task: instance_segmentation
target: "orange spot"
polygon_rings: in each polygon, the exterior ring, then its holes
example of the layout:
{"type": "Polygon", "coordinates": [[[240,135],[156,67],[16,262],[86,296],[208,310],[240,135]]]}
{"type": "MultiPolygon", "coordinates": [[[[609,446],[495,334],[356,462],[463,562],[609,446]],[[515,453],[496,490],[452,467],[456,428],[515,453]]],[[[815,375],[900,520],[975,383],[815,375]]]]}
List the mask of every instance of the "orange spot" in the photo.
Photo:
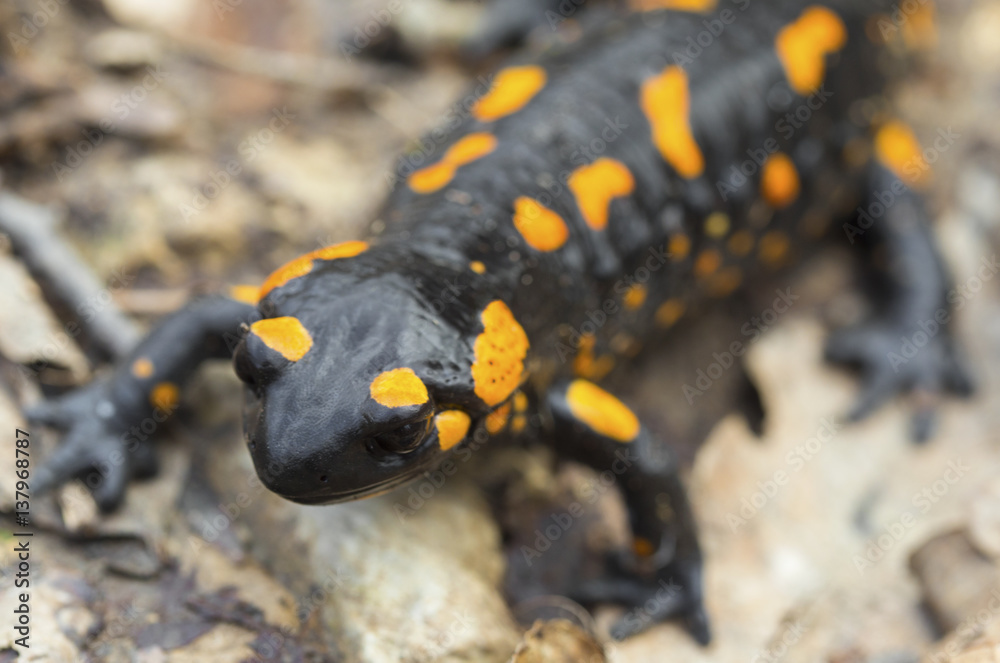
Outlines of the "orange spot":
{"type": "Polygon", "coordinates": [[[141,357],[134,361],[131,367],[131,372],[136,378],[143,379],[147,379],[153,376],[155,372],[155,368],[153,363],[149,358],[141,357]]]}
{"type": "Polygon", "coordinates": [[[627,310],[637,310],[642,306],[646,299],[648,292],[645,286],[638,284],[633,284],[626,292],[623,300],[624,306],[627,310]]]}
{"type": "Polygon", "coordinates": [[[367,250],[369,245],[363,241],[348,241],[320,249],[301,256],[287,263],[271,274],[260,289],[259,299],[263,299],[274,289],[282,286],[292,280],[310,273],[316,260],[330,260],[353,257],[367,250]]]}
{"type": "Polygon", "coordinates": [[[789,206],[797,197],[800,190],[800,183],[798,173],[792,161],[786,154],[779,152],[768,157],[763,166],[760,187],[762,196],[774,209],[779,209],[789,206]]]}
{"type": "Polygon", "coordinates": [[[836,52],[844,46],[847,40],[847,31],[841,19],[829,8],[818,6],[811,6],[804,11],[797,20],[783,28],[778,34],[775,44],[777,54],[783,66],[789,83],[799,94],[808,95],[815,91],[821,85],[825,72],[825,59],[827,55],[836,52]]]}
{"type": "Polygon", "coordinates": [[[922,0],[911,14],[904,14],[902,26],[902,34],[904,42],[909,49],[932,49],[937,45],[938,37],[935,6],[931,0],[922,0]]]}
{"type": "Polygon", "coordinates": [[[730,266],[710,276],[706,285],[708,293],[712,296],[717,297],[723,297],[729,295],[739,286],[742,280],[742,272],[740,268],[736,266],[730,266]]]}
{"type": "Polygon", "coordinates": [[[386,371],[378,375],[372,382],[370,386],[370,395],[375,401],[384,406],[391,408],[421,405],[427,402],[429,398],[428,392],[425,385],[412,369],[404,367],[386,371]]]}
{"type": "Polygon", "coordinates": [[[295,362],[299,360],[308,353],[313,344],[312,336],[296,317],[278,317],[255,322],[250,328],[251,332],[261,339],[266,346],[277,352],[290,361],[295,362]]]}
{"type": "Polygon", "coordinates": [[[511,405],[506,403],[487,415],[485,421],[485,426],[487,430],[491,435],[496,434],[503,430],[507,423],[510,416],[511,405]]]}
{"type": "Polygon", "coordinates": [[[599,380],[606,376],[614,367],[614,358],[608,355],[602,355],[599,359],[595,357],[594,349],[596,340],[593,334],[582,334],[578,351],[574,358],[573,369],[575,375],[591,380],[599,380]]]}
{"type": "Polygon", "coordinates": [[[633,412],[614,396],[588,381],[576,378],[570,385],[566,393],[567,402],[573,416],[599,434],[621,442],[629,442],[635,439],[640,430],[640,424],[633,412]]]}
{"type": "Polygon", "coordinates": [[[514,397],[514,408],[515,412],[522,413],[526,411],[528,407],[529,403],[528,397],[522,392],[518,390],[514,397]]]}
{"type": "Polygon", "coordinates": [[[447,410],[440,413],[435,417],[434,422],[437,431],[439,447],[446,452],[464,440],[466,436],[471,423],[469,415],[459,410],[447,410]]]}
{"type": "Polygon", "coordinates": [[[875,151],[877,159],[902,181],[911,186],[920,186],[925,182],[930,167],[924,159],[921,151],[920,145],[912,131],[904,123],[897,121],[890,121],[881,127],[875,135],[875,151]]]}
{"type": "Polygon", "coordinates": [[[237,285],[230,288],[229,293],[230,298],[247,304],[256,305],[259,300],[260,287],[252,285],[237,285]]]}
{"type": "Polygon", "coordinates": [[[165,412],[171,412],[177,408],[179,401],[179,388],[174,384],[170,382],[160,382],[151,391],[149,395],[149,402],[156,408],[165,412]]]}
{"type": "Polygon", "coordinates": [[[715,272],[719,267],[721,263],[721,257],[718,251],[711,249],[707,249],[699,254],[695,262],[693,269],[694,274],[699,277],[705,277],[715,272]]]}
{"type": "Polygon", "coordinates": [[[758,248],[758,255],[761,261],[771,266],[779,266],[786,256],[789,248],[789,239],[784,233],[777,231],[771,231],[764,235],[760,240],[758,248]]]}
{"type": "Polygon", "coordinates": [[[671,237],[669,241],[668,253],[673,260],[677,261],[685,259],[689,255],[691,247],[691,241],[686,235],[678,234],[671,237]]]}
{"type": "Polygon", "coordinates": [[[717,0],[630,0],[629,6],[634,11],[652,11],[661,9],[703,13],[711,11],[717,7],[717,0]]]}
{"type": "Polygon", "coordinates": [[[652,127],[652,138],[661,155],[681,176],[689,179],[701,175],[704,169],[704,158],[692,134],[689,117],[690,109],[690,95],[687,75],[680,67],[673,65],[665,68],[662,73],[647,80],[642,84],[640,101],[642,109],[652,127]]]}
{"type": "Polygon", "coordinates": [[[522,196],[515,199],[513,222],[515,227],[530,247],[542,252],[547,252],[556,250],[563,246],[568,238],[569,234],[568,228],[562,218],[556,213],[529,197],[522,196]]]}
{"type": "Polygon", "coordinates": [[[521,433],[526,428],[527,422],[527,418],[523,415],[515,415],[511,422],[511,428],[512,432],[517,433],[521,433]]]}
{"type": "Polygon", "coordinates": [[[578,168],[569,176],[568,185],[574,195],[582,215],[588,226],[595,230],[602,230],[607,226],[610,202],[614,198],[629,195],[634,190],[635,182],[632,174],[624,164],[614,159],[602,157],[590,164],[578,168]]]}
{"type": "Polygon", "coordinates": [[[653,555],[655,551],[653,544],[647,539],[640,537],[636,537],[633,541],[633,550],[636,555],[640,557],[649,557],[653,555]]]}
{"type": "Polygon", "coordinates": [[[484,264],[480,261],[473,261],[469,263],[469,268],[474,272],[478,274],[483,274],[486,272],[486,268],[484,264]]]}
{"type": "Polygon", "coordinates": [[[720,238],[724,236],[728,233],[730,226],[730,219],[725,213],[719,212],[714,212],[707,217],[704,224],[704,228],[707,235],[713,238],[720,238]]]}
{"type": "Polygon", "coordinates": [[[754,237],[749,231],[741,230],[733,234],[729,239],[727,243],[727,247],[730,253],[738,257],[747,256],[754,246],[754,237]]]}
{"type": "Polygon", "coordinates": [[[480,317],[485,330],[476,338],[474,346],[475,360],[471,369],[476,395],[489,406],[494,406],[506,400],[520,385],[524,368],[524,361],[529,345],[527,335],[504,302],[497,300],[487,305],[480,317]]]}
{"type": "Polygon", "coordinates": [[[478,100],[472,109],[472,114],[481,121],[490,122],[520,110],[544,87],[547,77],[545,70],[540,66],[530,65],[503,69],[497,73],[493,84],[485,96],[478,100]]]}
{"type": "Polygon", "coordinates": [[[448,149],[438,163],[413,172],[408,178],[408,186],[417,193],[430,193],[445,187],[453,178],[458,168],[489,154],[495,150],[497,143],[496,137],[487,133],[472,133],[460,139],[448,149]]]}
{"type": "Polygon", "coordinates": [[[663,303],[657,310],[655,314],[655,320],[658,325],[663,328],[668,328],[672,326],[681,318],[685,311],[685,305],[680,299],[670,299],[663,303]]]}

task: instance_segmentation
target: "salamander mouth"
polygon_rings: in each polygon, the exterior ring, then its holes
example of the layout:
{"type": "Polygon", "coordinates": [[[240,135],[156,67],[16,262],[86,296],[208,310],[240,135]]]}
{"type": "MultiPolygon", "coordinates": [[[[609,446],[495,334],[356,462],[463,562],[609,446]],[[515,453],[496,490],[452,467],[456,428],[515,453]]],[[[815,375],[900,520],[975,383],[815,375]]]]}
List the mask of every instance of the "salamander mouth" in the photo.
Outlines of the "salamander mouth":
{"type": "Polygon", "coordinates": [[[329,505],[356,501],[373,497],[389,492],[398,487],[415,479],[430,466],[422,465],[406,473],[393,477],[389,480],[363,487],[340,492],[324,490],[304,495],[290,495],[278,494],[283,498],[296,503],[306,505],[329,505]]]}

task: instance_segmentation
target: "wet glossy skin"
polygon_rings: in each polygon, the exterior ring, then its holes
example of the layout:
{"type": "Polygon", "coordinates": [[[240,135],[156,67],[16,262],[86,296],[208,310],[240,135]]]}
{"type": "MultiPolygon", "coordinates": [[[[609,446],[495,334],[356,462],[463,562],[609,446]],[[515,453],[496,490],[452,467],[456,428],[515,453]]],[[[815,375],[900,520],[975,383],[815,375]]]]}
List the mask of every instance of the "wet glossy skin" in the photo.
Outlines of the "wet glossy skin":
{"type": "MultiPolygon", "coordinates": [[[[434,425],[412,453],[379,453],[378,435],[449,409],[462,409],[479,426],[487,414],[514,394],[488,404],[476,395],[472,373],[481,313],[492,300],[505,301],[530,340],[528,359],[520,379],[541,394],[558,374],[571,374],[582,334],[593,332],[586,348],[592,362],[575,361],[577,374],[595,378],[623,354],[635,354],[643,337],[661,333],[702,298],[730,295],[755,273],[782,266],[823,231],[802,223],[830,223],[834,204],[856,201],[860,171],[845,165],[840,157],[845,142],[868,131],[839,119],[848,103],[877,83],[842,74],[848,56],[865,58],[869,43],[857,42],[829,63],[818,46],[797,76],[830,76],[839,81],[836,95],[825,88],[797,96],[776,49],[776,35],[802,14],[795,10],[734,14],[721,37],[683,70],[670,64],[673,53],[702,27],[703,16],[685,13],[621,18],[536,63],[511,65],[497,76],[494,89],[473,108],[467,120],[403,177],[382,215],[389,228],[358,256],[335,259],[271,292],[260,305],[268,317],[294,316],[315,333],[316,345],[303,359],[282,368],[248,412],[246,429],[253,456],[269,488],[290,499],[311,503],[341,501],[383,491],[441,461],[434,425]],[[427,386],[431,399],[422,407],[388,408],[371,401],[368,386],[380,373],[401,367],[411,368],[427,386]],[[751,177],[732,181],[731,167],[761,155],[770,159],[763,167],[751,160],[751,177]],[[809,125],[782,119],[801,106],[809,108],[809,125]],[[676,104],[678,90],[689,99],[676,104]]],[[[251,334],[236,358],[244,376],[269,356],[251,334]]],[[[846,31],[834,50],[847,46],[846,31]]],[[[834,28],[847,26],[831,14],[834,28]]]]}
{"type": "MultiPolygon", "coordinates": [[[[174,409],[183,380],[206,358],[226,355],[233,346],[236,371],[249,388],[244,419],[247,443],[262,483],[281,496],[309,505],[342,502],[384,492],[435,466],[472,437],[509,432],[551,444],[559,455],[604,471],[617,466],[633,532],[633,569],[611,566],[600,584],[577,588],[576,600],[644,605],[666,582],[680,590],[643,624],[619,624],[613,631],[623,637],[654,621],[680,616],[699,643],[710,640],[709,620],[702,601],[701,556],[694,519],[670,447],[597,381],[708,300],[738,296],[763,276],[804,256],[827,231],[858,248],[887,298],[877,319],[833,336],[827,348],[828,359],[862,368],[863,388],[852,416],[860,417],[897,393],[968,392],[971,386],[946,331],[899,371],[885,361],[898,342],[944,307],[948,283],[918,193],[928,175],[912,132],[884,111],[874,47],[862,29],[875,4],[851,1],[831,3],[723,3],[708,13],[658,11],[628,15],[594,14],[595,28],[537,60],[512,62],[473,100],[459,125],[429,135],[426,149],[401,159],[396,186],[370,238],[317,249],[276,270],[262,286],[195,302],[162,322],[110,379],[32,411],[32,418],[68,428],[67,441],[38,474],[39,491],[100,466],[111,453],[125,458],[93,491],[104,510],[119,504],[130,476],[149,472],[141,443],[132,444],[126,432],[135,422],[174,409]],[[864,232],[847,232],[858,207],[883,200],[888,190],[895,197],[864,232]]],[[[915,438],[927,438],[932,420],[924,407],[915,420],[915,438]]],[[[677,0],[642,0],[645,6],[671,5],[677,0]]]]}

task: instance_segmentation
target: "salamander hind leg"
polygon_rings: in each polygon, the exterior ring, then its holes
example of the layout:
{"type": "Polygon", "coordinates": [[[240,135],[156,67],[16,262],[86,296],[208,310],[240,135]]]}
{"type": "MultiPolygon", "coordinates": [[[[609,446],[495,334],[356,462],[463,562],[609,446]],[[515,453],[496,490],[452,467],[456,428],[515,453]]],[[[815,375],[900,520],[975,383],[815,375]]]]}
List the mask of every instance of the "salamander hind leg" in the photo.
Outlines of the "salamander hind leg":
{"type": "Polygon", "coordinates": [[[581,583],[571,597],[583,603],[610,602],[633,607],[611,630],[617,640],[630,636],[657,622],[679,617],[699,643],[707,644],[711,637],[707,614],[703,605],[702,574],[702,556],[693,518],[674,455],[643,425],[629,408],[612,395],[587,380],[577,379],[556,384],[549,391],[547,400],[554,424],[553,444],[559,454],[600,471],[611,470],[617,478],[628,508],[633,537],[633,553],[612,556],[603,577],[581,583]]]}

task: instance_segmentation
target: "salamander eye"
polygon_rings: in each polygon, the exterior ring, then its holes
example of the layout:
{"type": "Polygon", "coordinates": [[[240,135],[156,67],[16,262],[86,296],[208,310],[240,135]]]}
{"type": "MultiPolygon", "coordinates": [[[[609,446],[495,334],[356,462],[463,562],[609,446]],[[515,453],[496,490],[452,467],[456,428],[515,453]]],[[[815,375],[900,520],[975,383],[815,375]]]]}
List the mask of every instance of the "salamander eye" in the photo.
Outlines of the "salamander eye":
{"type": "Polygon", "coordinates": [[[378,434],[373,439],[376,445],[383,451],[398,454],[406,454],[415,450],[425,439],[430,429],[431,417],[408,423],[395,429],[378,434]]]}

